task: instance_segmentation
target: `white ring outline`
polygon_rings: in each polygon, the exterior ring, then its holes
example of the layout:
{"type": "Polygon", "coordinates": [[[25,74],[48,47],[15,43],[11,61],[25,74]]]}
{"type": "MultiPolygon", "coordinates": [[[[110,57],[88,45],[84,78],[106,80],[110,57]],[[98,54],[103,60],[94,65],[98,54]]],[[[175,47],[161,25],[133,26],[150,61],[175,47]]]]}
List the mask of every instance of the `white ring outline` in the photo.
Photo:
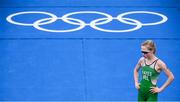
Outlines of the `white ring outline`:
{"type": "MultiPolygon", "coordinates": [[[[138,14],[136,13],[140,14],[139,13],[147,14],[151,14],[160,16],[162,19],[162,20],[157,22],[151,23],[142,23],[141,21],[143,27],[144,26],[148,26],[161,24],[167,21],[169,19],[164,15],[156,12],[146,11],[129,11],[131,12],[126,12],[118,15],[117,18],[120,19],[125,17],[122,17],[127,15],[134,14],[138,14]]],[[[127,20],[122,20],[122,22],[128,24],[133,25],[137,25],[131,22],[125,21],[127,20]]]]}
{"type": "Polygon", "coordinates": [[[119,19],[117,20],[122,21],[122,19],[128,20],[132,21],[136,23],[136,27],[130,29],[122,30],[113,30],[105,29],[98,27],[95,25],[96,23],[97,22],[104,19],[105,18],[101,18],[99,19],[93,20],[90,25],[91,27],[97,30],[99,30],[105,32],[109,32],[118,33],[129,32],[137,30],[141,28],[142,27],[142,23],[137,20],[129,18],[112,18],[115,19],[119,19]]]}
{"type": "MultiPolygon", "coordinates": [[[[80,30],[84,28],[85,27],[85,23],[82,21],[78,19],[72,18],[67,18],[75,21],[76,21],[80,23],[80,26],[76,28],[72,29],[64,30],[52,30],[40,27],[39,23],[40,23],[47,20],[52,19],[54,18],[43,18],[45,19],[36,20],[38,21],[34,22],[33,27],[34,27],[39,30],[49,32],[59,33],[60,32],[71,32],[80,30]]],[[[64,19],[62,17],[58,17],[55,21],[59,19],[64,19]]]]}
{"type": "MultiPolygon", "coordinates": [[[[112,20],[113,17],[112,16],[108,14],[103,12],[93,11],[77,11],[79,12],[74,12],[68,13],[62,16],[63,19],[61,19],[68,23],[72,24],[79,25],[79,23],[72,22],[68,20],[69,16],[80,14],[85,14],[83,13],[92,14],[97,14],[102,15],[107,17],[105,18],[109,18],[107,20],[103,22],[97,23],[95,24],[100,25],[105,24],[112,20]]],[[[90,23],[86,23],[83,21],[86,25],[86,26],[91,24],[92,20],[90,23]]]]}
{"type": "Polygon", "coordinates": [[[40,25],[43,25],[54,22],[57,18],[57,16],[51,13],[39,11],[26,11],[22,12],[14,13],[10,15],[6,18],[7,21],[13,24],[25,26],[33,26],[33,22],[32,24],[27,23],[23,23],[17,22],[11,19],[14,17],[19,15],[28,14],[33,14],[33,13],[37,14],[35,13],[39,14],[43,14],[51,16],[52,18],[54,18],[49,21],[41,23],[40,25]]]}

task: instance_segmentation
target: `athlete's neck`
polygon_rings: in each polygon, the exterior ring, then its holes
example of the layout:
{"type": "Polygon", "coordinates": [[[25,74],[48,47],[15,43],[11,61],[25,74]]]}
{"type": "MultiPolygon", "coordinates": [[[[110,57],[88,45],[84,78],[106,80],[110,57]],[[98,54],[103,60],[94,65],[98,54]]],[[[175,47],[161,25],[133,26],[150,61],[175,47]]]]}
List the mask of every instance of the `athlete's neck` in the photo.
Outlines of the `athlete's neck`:
{"type": "Polygon", "coordinates": [[[156,57],[153,53],[152,56],[147,57],[147,60],[152,60],[156,59],[156,57]]]}

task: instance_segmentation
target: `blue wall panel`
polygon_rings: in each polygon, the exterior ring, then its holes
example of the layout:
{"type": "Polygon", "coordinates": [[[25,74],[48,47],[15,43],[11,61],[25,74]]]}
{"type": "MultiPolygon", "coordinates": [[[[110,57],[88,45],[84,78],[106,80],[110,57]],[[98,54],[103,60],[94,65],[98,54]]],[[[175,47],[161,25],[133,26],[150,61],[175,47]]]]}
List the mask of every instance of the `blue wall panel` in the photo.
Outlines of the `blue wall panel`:
{"type": "Polygon", "coordinates": [[[0,87],[1,92],[0,95],[0,100],[84,100],[85,96],[85,84],[83,64],[82,50],[82,46],[81,41],[77,40],[59,40],[61,41],[53,40],[0,40],[0,46],[1,50],[0,51],[0,78],[1,82],[0,87]]]}

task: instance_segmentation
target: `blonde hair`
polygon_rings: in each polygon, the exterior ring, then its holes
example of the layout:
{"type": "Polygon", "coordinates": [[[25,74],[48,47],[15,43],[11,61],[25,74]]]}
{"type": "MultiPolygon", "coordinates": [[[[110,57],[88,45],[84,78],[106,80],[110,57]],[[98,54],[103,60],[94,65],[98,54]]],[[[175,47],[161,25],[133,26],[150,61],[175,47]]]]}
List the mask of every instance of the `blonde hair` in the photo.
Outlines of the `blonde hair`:
{"type": "Polygon", "coordinates": [[[142,46],[146,46],[148,50],[153,51],[154,55],[156,52],[156,45],[154,41],[152,40],[148,40],[144,41],[141,45],[142,46]]]}

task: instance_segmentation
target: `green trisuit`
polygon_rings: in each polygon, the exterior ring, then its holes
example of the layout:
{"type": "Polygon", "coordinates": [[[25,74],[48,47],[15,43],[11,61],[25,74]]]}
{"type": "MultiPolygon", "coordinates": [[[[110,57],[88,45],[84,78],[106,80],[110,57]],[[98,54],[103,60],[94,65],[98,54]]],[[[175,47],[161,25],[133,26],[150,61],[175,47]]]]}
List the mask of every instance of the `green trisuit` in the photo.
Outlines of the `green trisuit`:
{"type": "Polygon", "coordinates": [[[156,102],[158,97],[158,94],[156,93],[154,94],[151,92],[150,91],[151,88],[149,87],[156,87],[156,83],[159,75],[160,73],[155,70],[156,62],[157,64],[158,59],[154,61],[154,62],[149,65],[146,64],[146,60],[144,58],[144,65],[142,67],[142,80],[140,82],[140,88],[138,92],[138,101],[141,102],[147,101],[151,102],[154,101],[156,102]]]}

